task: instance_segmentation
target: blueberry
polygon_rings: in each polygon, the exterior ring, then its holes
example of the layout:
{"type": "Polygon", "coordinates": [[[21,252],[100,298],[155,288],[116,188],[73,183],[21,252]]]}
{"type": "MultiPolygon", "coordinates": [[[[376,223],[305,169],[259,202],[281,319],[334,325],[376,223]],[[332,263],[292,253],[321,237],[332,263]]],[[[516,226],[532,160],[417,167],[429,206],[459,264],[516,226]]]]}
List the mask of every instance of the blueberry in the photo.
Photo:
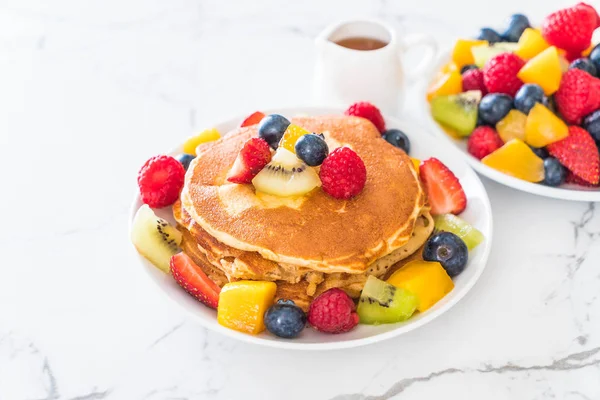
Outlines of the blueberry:
{"type": "Polygon", "coordinates": [[[600,109],[588,115],[583,119],[582,127],[589,132],[596,142],[600,142],[600,109]]]}
{"type": "Polygon", "coordinates": [[[600,44],[597,44],[593,49],[589,56],[590,60],[592,61],[595,66],[598,73],[600,74],[600,44]]]}
{"type": "Polygon", "coordinates": [[[258,136],[263,139],[269,144],[272,149],[277,149],[279,143],[288,126],[290,125],[290,121],[284,117],[278,114],[270,114],[263,118],[259,124],[258,129],[258,136]]]}
{"type": "Polygon", "coordinates": [[[525,114],[528,114],[533,106],[538,102],[548,106],[548,99],[545,95],[543,89],[539,85],[535,84],[524,84],[518,91],[515,97],[514,104],[516,109],[520,111],[525,114]]]}
{"type": "Polygon", "coordinates": [[[461,75],[465,73],[465,72],[469,70],[477,69],[479,68],[475,65],[473,64],[469,64],[462,67],[460,73],[461,71],[461,75]]]}
{"type": "Polygon", "coordinates": [[[508,26],[502,37],[503,40],[509,42],[518,42],[522,34],[525,29],[531,27],[530,23],[528,19],[525,15],[519,14],[514,14],[509,18],[508,22],[508,26]]]}
{"type": "Polygon", "coordinates": [[[394,146],[403,149],[408,155],[410,152],[410,141],[406,135],[401,131],[397,129],[390,129],[384,132],[383,137],[386,141],[394,146]]]}
{"type": "Polygon", "coordinates": [[[479,107],[479,114],[483,122],[493,126],[505,117],[512,108],[513,104],[513,99],[509,95],[498,93],[492,93],[484,96],[480,102],[479,107]]]}
{"type": "Polygon", "coordinates": [[[440,262],[450,277],[454,277],[462,272],[466,266],[468,259],[468,248],[462,239],[453,233],[443,231],[431,236],[426,243],[423,250],[423,259],[427,261],[440,262]]]}
{"type": "Polygon", "coordinates": [[[500,35],[494,30],[486,27],[481,29],[478,36],[477,37],[478,40],[485,40],[489,42],[491,44],[502,41],[502,39],[500,35]]]}
{"type": "Polygon", "coordinates": [[[542,183],[548,186],[560,186],[565,180],[567,173],[567,171],[563,165],[556,159],[552,157],[544,159],[544,165],[545,175],[544,179],[542,183]]]}
{"type": "Polygon", "coordinates": [[[264,319],[267,330],[277,336],[284,338],[294,338],[298,336],[304,328],[306,324],[307,318],[303,310],[296,306],[294,302],[289,300],[279,300],[278,302],[269,308],[265,314],[264,319]]]}
{"type": "Polygon", "coordinates": [[[317,166],[322,164],[322,163],[329,153],[328,146],[324,139],[321,135],[311,134],[300,136],[295,145],[296,156],[310,166],[317,166]]]}
{"type": "Polygon", "coordinates": [[[549,153],[547,149],[545,147],[537,148],[530,146],[531,149],[539,158],[544,159],[548,158],[549,157],[549,153]]]}
{"type": "Polygon", "coordinates": [[[189,154],[183,153],[181,154],[180,154],[175,157],[183,166],[186,171],[187,171],[188,168],[190,163],[195,157],[195,156],[189,154]]]}
{"type": "Polygon", "coordinates": [[[597,69],[593,62],[588,58],[580,58],[575,60],[569,65],[569,69],[577,68],[587,72],[594,77],[597,76],[597,69]]]}

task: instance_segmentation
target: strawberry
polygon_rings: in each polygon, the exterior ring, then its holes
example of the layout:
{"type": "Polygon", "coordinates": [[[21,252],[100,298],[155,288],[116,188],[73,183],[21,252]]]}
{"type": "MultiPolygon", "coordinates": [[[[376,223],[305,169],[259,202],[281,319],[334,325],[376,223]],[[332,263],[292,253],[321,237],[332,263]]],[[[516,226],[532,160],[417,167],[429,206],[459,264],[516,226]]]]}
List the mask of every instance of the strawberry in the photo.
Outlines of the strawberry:
{"type": "Polygon", "coordinates": [[[582,117],[591,113],[600,107],[600,79],[594,77],[582,70],[575,68],[569,70],[563,75],[560,86],[554,97],[558,110],[568,124],[580,124],[582,117]]]}
{"type": "Polygon", "coordinates": [[[380,111],[377,107],[372,104],[368,102],[358,102],[353,104],[345,111],[345,115],[361,117],[366,119],[373,123],[382,135],[385,131],[385,122],[383,117],[380,111]]]}
{"type": "Polygon", "coordinates": [[[228,181],[241,184],[246,183],[250,183],[255,176],[271,161],[271,153],[269,145],[264,139],[258,138],[250,138],[244,145],[240,151],[232,167],[227,176],[228,181]]]}
{"type": "Polygon", "coordinates": [[[599,183],[600,179],[600,157],[598,149],[591,135],[585,129],[575,126],[569,126],[569,136],[562,140],[551,144],[547,146],[549,153],[574,174],[589,184],[595,185],[599,183]]]}
{"type": "Polygon", "coordinates": [[[431,207],[431,215],[439,215],[448,213],[459,214],[466,208],[467,203],[467,199],[463,189],[458,179],[442,162],[435,158],[430,158],[422,163],[420,167],[420,176],[431,207]]]}
{"type": "Polygon", "coordinates": [[[525,63],[523,60],[513,53],[501,53],[489,59],[486,63],[483,69],[483,75],[484,83],[489,93],[503,93],[514,97],[517,92],[524,83],[516,76],[525,63]]]}
{"type": "Polygon", "coordinates": [[[494,128],[487,126],[480,126],[473,131],[468,140],[467,147],[469,153],[480,160],[504,145],[504,143],[494,128]]]}
{"type": "Polygon", "coordinates": [[[218,305],[219,295],[221,288],[215,283],[204,273],[202,269],[193,262],[191,258],[184,253],[179,253],[171,257],[170,263],[170,267],[172,275],[179,285],[195,298],[209,307],[216,309],[218,305]]]}
{"type": "Polygon", "coordinates": [[[479,90],[483,96],[487,94],[487,89],[484,82],[483,72],[479,69],[472,69],[465,71],[462,75],[462,84],[463,92],[474,90],[479,90]]]}
{"type": "Polygon", "coordinates": [[[257,124],[265,117],[265,114],[259,111],[256,111],[245,119],[241,124],[240,127],[245,127],[257,124]]]}
{"type": "Polygon", "coordinates": [[[542,24],[542,34],[545,40],[550,44],[565,50],[569,53],[580,53],[590,46],[593,32],[598,25],[598,15],[593,7],[584,3],[579,3],[577,5],[556,11],[545,18],[542,24]]]}
{"type": "Polygon", "coordinates": [[[571,172],[567,170],[567,175],[565,181],[567,183],[575,184],[578,185],[586,187],[598,187],[598,185],[594,185],[590,183],[587,182],[571,172]]]}

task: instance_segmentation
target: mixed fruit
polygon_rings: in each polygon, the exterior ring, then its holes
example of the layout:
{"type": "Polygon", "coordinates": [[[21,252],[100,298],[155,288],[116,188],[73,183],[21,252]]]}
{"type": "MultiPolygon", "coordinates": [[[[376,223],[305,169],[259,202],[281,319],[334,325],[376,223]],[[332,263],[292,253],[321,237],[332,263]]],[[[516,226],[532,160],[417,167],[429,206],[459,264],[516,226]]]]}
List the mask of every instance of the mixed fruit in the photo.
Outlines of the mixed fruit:
{"type": "MultiPolygon", "coordinates": [[[[149,159],[138,172],[138,183],[143,204],[135,214],[130,237],[138,251],[161,271],[172,276],[181,287],[197,300],[217,311],[217,321],[223,326],[250,334],[257,334],[266,330],[281,338],[296,338],[308,324],[318,331],[336,334],[350,331],[360,324],[384,324],[405,321],[418,312],[424,312],[432,307],[454,288],[453,278],[465,270],[470,252],[484,240],[482,233],[458,216],[467,207],[467,199],[459,180],[441,161],[431,158],[423,162],[412,159],[424,187],[435,223],[435,230],[424,246],[422,260],[409,262],[384,280],[369,276],[357,302],[339,288],[329,289],[314,299],[306,313],[291,300],[274,301],[277,287],[274,282],[244,280],[227,283],[220,288],[191,258],[179,249],[183,235],[165,220],[157,216],[152,209],[170,206],[177,200],[183,187],[185,174],[201,145],[221,138],[217,130],[209,129],[187,140],[183,147],[184,152],[174,157],[162,155],[149,159]]],[[[367,178],[365,166],[359,155],[348,147],[339,147],[330,152],[323,133],[313,133],[291,123],[281,115],[256,112],[244,120],[240,126],[257,125],[258,137],[251,138],[244,144],[227,176],[229,184],[253,185],[256,191],[278,196],[303,196],[320,187],[334,198],[348,200],[360,194],[367,178]]],[[[351,106],[345,114],[366,118],[374,124],[388,143],[410,153],[410,141],[405,133],[397,129],[385,130],[385,122],[377,107],[362,101],[351,106]]]]}
{"type": "Polygon", "coordinates": [[[539,28],[532,27],[527,17],[521,14],[511,16],[502,35],[490,28],[482,28],[475,39],[459,39],[454,46],[451,59],[440,71],[429,88],[427,95],[433,118],[454,138],[467,138],[467,151],[487,166],[520,179],[555,187],[567,182],[592,187],[600,187],[600,45],[591,45],[593,31],[600,26],[600,18],[593,7],[583,2],[574,6],[559,10],[546,17],[539,28]]]}

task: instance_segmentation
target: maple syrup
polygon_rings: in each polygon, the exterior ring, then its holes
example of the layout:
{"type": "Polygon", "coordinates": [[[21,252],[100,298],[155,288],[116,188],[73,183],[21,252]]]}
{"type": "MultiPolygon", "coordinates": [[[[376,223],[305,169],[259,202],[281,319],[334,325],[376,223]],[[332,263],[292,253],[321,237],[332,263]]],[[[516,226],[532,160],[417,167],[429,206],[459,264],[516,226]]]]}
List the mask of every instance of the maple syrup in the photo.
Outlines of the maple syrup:
{"type": "Polygon", "coordinates": [[[385,42],[378,39],[366,37],[348,37],[335,42],[337,44],[343,47],[355,50],[366,51],[376,50],[385,47],[388,43],[385,42]]]}

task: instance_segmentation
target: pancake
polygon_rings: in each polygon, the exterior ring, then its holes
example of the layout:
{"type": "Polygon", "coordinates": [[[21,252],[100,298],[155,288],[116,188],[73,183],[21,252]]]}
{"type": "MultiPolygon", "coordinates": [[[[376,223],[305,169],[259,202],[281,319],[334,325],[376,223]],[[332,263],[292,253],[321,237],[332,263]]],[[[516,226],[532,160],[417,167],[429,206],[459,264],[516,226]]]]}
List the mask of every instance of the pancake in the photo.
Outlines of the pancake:
{"type": "Polygon", "coordinates": [[[344,116],[294,118],[292,122],[312,132],[323,132],[331,150],[343,145],[350,147],[362,158],[367,170],[367,181],[362,193],[350,200],[336,200],[320,189],[300,198],[290,199],[256,194],[252,185],[230,184],[225,178],[244,142],[257,134],[257,126],[239,128],[217,141],[198,146],[196,158],[189,167],[181,197],[184,212],[179,217],[180,224],[192,233],[211,265],[218,265],[230,279],[254,279],[281,280],[295,285],[310,271],[332,274],[364,275],[368,273],[382,275],[391,266],[411,254],[424,242],[431,232],[430,227],[425,239],[407,246],[413,237],[417,220],[424,215],[425,196],[416,171],[409,157],[401,150],[387,144],[373,125],[365,119],[344,116]]]}

